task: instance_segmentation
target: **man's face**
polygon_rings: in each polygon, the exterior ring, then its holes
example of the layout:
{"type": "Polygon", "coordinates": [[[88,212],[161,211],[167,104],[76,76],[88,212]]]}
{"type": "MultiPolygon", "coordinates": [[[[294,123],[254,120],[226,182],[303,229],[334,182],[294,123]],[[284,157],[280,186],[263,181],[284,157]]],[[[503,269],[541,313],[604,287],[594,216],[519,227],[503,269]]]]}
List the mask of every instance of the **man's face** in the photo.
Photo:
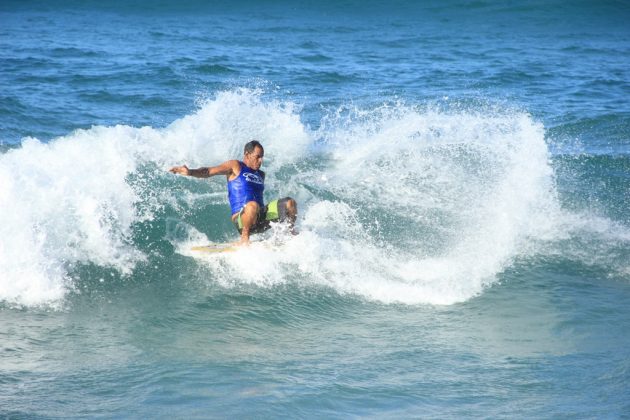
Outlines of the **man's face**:
{"type": "Polygon", "coordinates": [[[244,163],[250,168],[255,170],[259,170],[262,164],[264,153],[261,148],[257,146],[251,153],[244,155],[244,163]]]}

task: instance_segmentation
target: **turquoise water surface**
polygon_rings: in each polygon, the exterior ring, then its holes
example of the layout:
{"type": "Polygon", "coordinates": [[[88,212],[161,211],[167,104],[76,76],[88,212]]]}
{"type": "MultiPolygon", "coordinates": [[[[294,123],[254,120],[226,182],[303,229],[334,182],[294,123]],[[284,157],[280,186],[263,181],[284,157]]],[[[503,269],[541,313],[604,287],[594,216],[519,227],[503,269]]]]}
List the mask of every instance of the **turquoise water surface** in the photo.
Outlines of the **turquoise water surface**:
{"type": "Polygon", "coordinates": [[[622,418],[630,415],[630,83],[630,5],[620,1],[567,3],[558,1],[299,2],[89,2],[65,0],[51,3],[7,1],[0,4],[0,418],[463,418],[622,418]],[[241,156],[243,144],[255,137],[265,145],[266,200],[291,194],[299,204],[298,236],[278,225],[247,249],[220,255],[197,255],[191,246],[235,240],[223,178],[202,180],[169,175],[171,165],[208,166],[241,156]]]}

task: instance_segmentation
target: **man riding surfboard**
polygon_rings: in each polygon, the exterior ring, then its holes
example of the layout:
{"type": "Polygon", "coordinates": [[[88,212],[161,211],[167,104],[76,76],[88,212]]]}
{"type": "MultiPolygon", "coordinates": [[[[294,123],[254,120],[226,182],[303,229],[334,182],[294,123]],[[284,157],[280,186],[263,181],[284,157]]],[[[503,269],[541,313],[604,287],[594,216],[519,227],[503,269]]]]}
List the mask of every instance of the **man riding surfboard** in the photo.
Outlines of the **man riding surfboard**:
{"type": "Polygon", "coordinates": [[[217,166],[189,169],[186,165],[176,166],[170,169],[171,173],[200,178],[205,178],[217,175],[225,175],[227,179],[228,196],[232,214],[231,219],[241,236],[239,245],[248,245],[250,234],[259,233],[269,229],[271,222],[289,222],[292,233],[297,215],[297,202],[290,197],[286,197],[272,201],[265,205],[263,201],[265,174],[260,168],[264,157],[264,148],[258,141],[252,140],[245,145],[243,161],[229,160],[217,166]]]}

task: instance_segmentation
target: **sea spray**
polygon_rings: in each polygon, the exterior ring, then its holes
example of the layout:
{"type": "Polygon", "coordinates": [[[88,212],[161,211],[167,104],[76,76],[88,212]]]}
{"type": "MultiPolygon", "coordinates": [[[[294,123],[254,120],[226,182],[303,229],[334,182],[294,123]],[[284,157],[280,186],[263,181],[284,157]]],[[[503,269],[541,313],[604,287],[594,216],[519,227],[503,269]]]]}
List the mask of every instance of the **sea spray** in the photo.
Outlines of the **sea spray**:
{"type": "Polygon", "coordinates": [[[142,255],[136,251],[129,239],[131,223],[139,218],[134,209],[135,194],[125,181],[126,175],[135,169],[135,161],[122,150],[128,147],[124,140],[112,135],[118,130],[97,128],[78,132],[45,145],[34,139],[25,139],[20,147],[1,156],[0,161],[3,194],[3,203],[0,213],[2,224],[0,259],[2,291],[0,299],[28,305],[60,300],[69,281],[67,274],[67,264],[90,261],[95,264],[115,267],[122,273],[129,274],[142,255]]]}
{"type": "MultiPolygon", "coordinates": [[[[122,276],[130,276],[138,263],[147,260],[145,247],[133,233],[137,225],[163,215],[165,207],[181,209],[175,176],[165,173],[169,165],[185,163],[192,165],[219,163],[231,156],[238,157],[243,144],[251,138],[259,138],[276,157],[269,160],[271,168],[296,159],[288,151],[299,154],[305,142],[304,129],[290,105],[264,102],[255,94],[247,90],[220,93],[195,113],[181,119],[162,129],[148,127],[136,128],[127,126],[99,127],[76,131],[45,144],[33,138],[24,139],[20,148],[11,150],[0,156],[1,233],[0,238],[0,300],[16,304],[33,305],[59,302],[71,288],[74,280],[71,275],[74,266],[81,264],[112,268],[122,276]]],[[[214,183],[216,191],[222,190],[225,186],[214,183]]]]}
{"type": "MultiPolygon", "coordinates": [[[[571,217],[559,202],[555,176],[542,125],[522,111],[481,106],[442,108],[395,103],[369,108],[346,108],[326,114],[315,131],[301,122],[297,105],[267,100],[257,91],[241,89],[219,93],[195,112],[163,128],[118,126],[80,130],[45,144],[35,139],[24,139],[21,148],[9,150],[0,156],[2,234],[0,240],[0,300],[25,305],[60,302],[87,273],[107,268],[119,278],[145,282],[161,274],[150,271],[184,257],[187,274],[202,266],[199,280],[229,287],[236,284],[264,287],[291,283],[298,287],[324,287],[376,301],[415,304],[450,304],[470,299],[498,281],[502,272],[518,258],[553,252],[571,228],[571,217]],[[298,200],[300,236],[290,236],[281,225],[261,236],[274,244],[273,248],[254,246],[231,254],[199,258],[189,248],[207,241],[225,242],[239,237],[230,222],[224,176],[203,180],[168,174],[170,165],[208,166],[241,156],[243,144],[254,137],[265,145],[266,201],[289,194],[298,200]]],[[[614,259],[620,274],[628,271],[621,250],[614,259]]],[[[597,242],[596,260],[607,251],[597,242]]],[[[613,251],[628,242],[620,238],[613,251]]],[[[604,231],[617,229],[610,222],[604,231]]]]}
{"type": "MultiPolygon", "coordinates": [[[[213,268],[219,277],[262,286],[299,279],[300,283],[331,287],[341,293],[355,293],[370,299],[386,302],[449,304],[469,299],[497,280],[497,275],[528,249],[527,244],[534,239],[550,235],[559,211],[551,165],[542,126],[521,112],[438,111],[399,105],[333,113],[322,121],[321,128],[313,134],[319,164],[303,167],[288,181],[300,199],[302,235],[292,238],[274,252],[254,247],[235,254],[206,258],[204,263],[213,268]]],[[[267,178],[282,174],[281,169],[267,178]]]]}

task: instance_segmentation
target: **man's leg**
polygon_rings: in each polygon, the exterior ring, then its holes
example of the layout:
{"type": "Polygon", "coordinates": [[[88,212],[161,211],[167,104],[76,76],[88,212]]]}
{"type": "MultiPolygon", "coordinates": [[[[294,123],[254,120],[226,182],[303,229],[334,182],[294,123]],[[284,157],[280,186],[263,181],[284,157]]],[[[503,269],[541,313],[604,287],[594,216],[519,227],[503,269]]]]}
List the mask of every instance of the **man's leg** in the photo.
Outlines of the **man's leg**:
{"type": "Polygon", "coordinates": [[[259,204],[254,201],[249,201],[245,206],[240,215],[242,224],[241,239],[239,244],[245,245],[249,243],[250,230],[254,226],[257,221],[259,213],[260,208],[259,204]]]}
{"type": "Polygon", "coordinates": [[[291,198],[287,198],[289,199],[286,202],[286,216],[289,223],[291,233],[296,234],[294,227],[297,216],[297,204],[295,200],[291,198]]]}

